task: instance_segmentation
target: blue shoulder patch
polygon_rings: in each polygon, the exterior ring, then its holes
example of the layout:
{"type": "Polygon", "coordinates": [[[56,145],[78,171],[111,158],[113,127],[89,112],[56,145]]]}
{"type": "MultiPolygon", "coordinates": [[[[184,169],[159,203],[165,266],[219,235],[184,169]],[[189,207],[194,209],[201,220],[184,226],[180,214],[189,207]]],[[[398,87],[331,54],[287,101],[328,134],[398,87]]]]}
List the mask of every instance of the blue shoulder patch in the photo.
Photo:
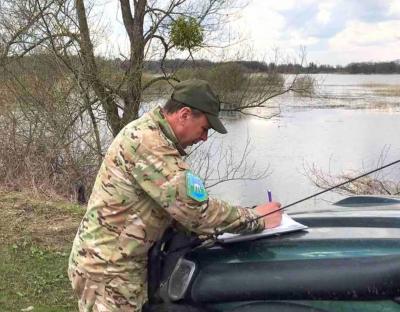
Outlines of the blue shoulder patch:
{"type": "Polygon", "coordinates": [[[198,176],[194,175],[191,171],[187,171],[186,174],[186,183],[187,195],[191,198],[199,202],[202,202],[207,200],[208,199],[208,195],[203,182],[198,176]]]}

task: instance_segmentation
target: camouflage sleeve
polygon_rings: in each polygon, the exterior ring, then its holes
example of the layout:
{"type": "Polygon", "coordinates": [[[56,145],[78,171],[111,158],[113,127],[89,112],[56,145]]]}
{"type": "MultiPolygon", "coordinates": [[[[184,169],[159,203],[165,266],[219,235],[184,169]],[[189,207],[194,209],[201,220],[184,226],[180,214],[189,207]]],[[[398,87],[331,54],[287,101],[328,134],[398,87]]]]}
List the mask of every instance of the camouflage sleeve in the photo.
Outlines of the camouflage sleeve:
{"type": "Polygon", "coordinates": [[[264,222],[262,218],[255,220],[258,216],[256,212],[247,208],[237,207],[223,201],[207,197],[203,200],[197,200],[188,195],[187,184],[187,174],[189,167],[181,158],[178,152],[173,146],[169,146],[153,137],[153,140],[143,140],[138,146],[136,153],[135,165],[132,169],[131,173],[133,177],[140,186],[155,202],[169,213],[172,217],[186,228],[199,234],[212,234],[216,232],[246,233],[263,231],[264,227],[264,222]]]}

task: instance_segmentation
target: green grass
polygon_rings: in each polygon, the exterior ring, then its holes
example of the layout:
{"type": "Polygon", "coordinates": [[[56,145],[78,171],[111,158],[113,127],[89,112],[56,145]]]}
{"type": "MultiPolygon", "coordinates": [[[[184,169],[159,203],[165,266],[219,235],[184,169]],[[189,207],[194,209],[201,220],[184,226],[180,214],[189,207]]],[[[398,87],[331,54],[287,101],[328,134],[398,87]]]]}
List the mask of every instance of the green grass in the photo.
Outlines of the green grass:
{"type": "Polygon", "coordinates": [[[73,296],[66,272],[68,257],[67,253],[48,251],[30,243],[26,244],[15,244],[10,247],[3,247],[0,251],[0,257],[2,260],[0,264],[0,276],[2,276],[2,282],[0,286],[0,311],[19,311],[30,307],[34,307],[34,311],[77,311],[76,306],[76,301],[73,296]]]}
{"type": "Polygon", "coordinates": [[[28,194],[0,192],[0,311],[19,311],[33,307],[33,311],[77,311],[77,302],[73,295],[67,275],[67,268],[69,252],[75,232],[84,211],[82,207],[65,202],[54,202],[30,198],[28,194]]]}

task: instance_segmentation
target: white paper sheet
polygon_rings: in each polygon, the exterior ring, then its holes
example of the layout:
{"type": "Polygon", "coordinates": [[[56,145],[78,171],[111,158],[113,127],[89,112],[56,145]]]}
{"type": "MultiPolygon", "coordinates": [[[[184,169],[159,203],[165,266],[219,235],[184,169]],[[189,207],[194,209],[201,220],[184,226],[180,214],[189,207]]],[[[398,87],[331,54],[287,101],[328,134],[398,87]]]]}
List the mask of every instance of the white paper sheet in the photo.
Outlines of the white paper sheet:
{"type": "Polygon", "coordinates": [[[296,231],[303,230],[308,227],[294,220],[287,214],[283,214],[281,224],[277,227],[270,229],[266,229],[262,232],[253,234],[237,234],[225,233],[218,236],[218,240],[219,240],[225,243],[230,243],[256,239],[261,237],[272,236],[272,235],[286,233],[296,231]]]}

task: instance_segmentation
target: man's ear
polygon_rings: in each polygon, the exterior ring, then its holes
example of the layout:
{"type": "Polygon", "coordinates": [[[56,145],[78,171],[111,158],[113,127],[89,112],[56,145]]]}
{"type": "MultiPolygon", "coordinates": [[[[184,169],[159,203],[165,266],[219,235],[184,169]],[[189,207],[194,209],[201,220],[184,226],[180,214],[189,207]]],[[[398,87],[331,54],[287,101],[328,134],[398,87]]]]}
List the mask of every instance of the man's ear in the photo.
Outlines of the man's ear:
{"type": "Polygon", "coordinates": [[[192,113],[190,108],[188,107],[184,107],[180,109],[179,112],[178,117],[179,115],[179,120],[183,122],[187,120],[188,120],[192,113]]]}

